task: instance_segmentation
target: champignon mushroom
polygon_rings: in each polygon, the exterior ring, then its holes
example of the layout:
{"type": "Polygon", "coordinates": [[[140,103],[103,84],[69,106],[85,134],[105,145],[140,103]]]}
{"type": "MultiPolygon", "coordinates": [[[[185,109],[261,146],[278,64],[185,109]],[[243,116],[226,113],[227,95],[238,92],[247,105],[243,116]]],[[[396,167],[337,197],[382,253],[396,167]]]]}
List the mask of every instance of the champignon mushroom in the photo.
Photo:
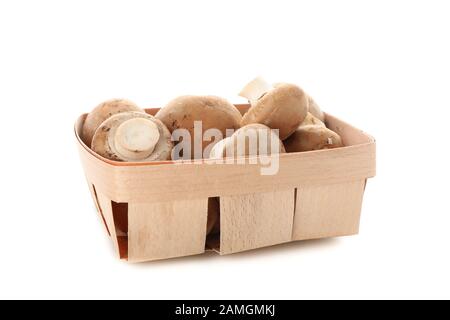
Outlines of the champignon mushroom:
{"type": "Polygon", "coordinates": [[[122,99],[113,99],[104,102],[99,105],[90,112],[86,118],[83,126],[82,135],[82,139],[85,144],[89,147],[91,147],[93,137],[97,129],[105,120],[114,115],[120,113],[133,111],[138,112],[145,112],[141,109],[134,103],[128,100],[122,99]]]}
{"type": "Polygon", "coordinates": [[[261,124],[249,124],[236,131],[233,135],[222,140],[213,147],[210,153],[210,158],[219,159],[219,158],[248,156],[265,155],[284,153],[286,152],[283,144],[276,133],[273,130],[266,126],[261,124]]]}
{"type": "Polygon", "coordinates": [[[171,136],[169,131],[162,122],[152,116],[145,113],[137,112],[126,112],[117,114],[109,118],[102,123],[95,133],[92,142],[92,150],[106,158],[117,161],[136,162],[160,161],[170,159],[172,147],[171,136]]]}
{"type": "Polygon", "coordinates": [[[325,122],[325,116],[321,109],[311,96],[308,96],[308,110],[312,115],[318,119],[323,122],[325,122]]]}
{"type": "Polygon", "coordinates": [[[226,148],[233,143],[232,137],[227,137],[220,141],[215,144],[211,150],[209,156],[209,158],[216,159],[222,158],[225,156],[226,148]]]}
{"type": "Polygon", "coordinates": [[[291,136],[283,142],[288,153],[289,152],[299,152],[335,148],[342,147],[343,145],[341,137],[336,133],[325,126],[325,124],[315,117],[309,112],[305,120],[291,136]]]}
{"type": "Polygon", "coordinates": [[[194,137],[194,121],[201,121],[202,125],[202,155],[195,155],[193,142],[192,145],[191,159],[203,157],[203,150],[211,143],[203,140],[203,136],[204,132],[210,129],[217,129],[221,132],[222,137],[226,136],[226,130],[231,129],[235,130],[239,128],[242,117],[237,108],[226,100],[222,98],[214,96],[181,96],[171,101],[154,116],[163,122],[172,133],[178,129],[185,129],[189,131],[192,140],[194,137]]]}
{"type": "Polygon", "coordinates": [[[248,99],[251,105],[251,107],[243,117],[242,122],[242,126],[253,123],[261,123],[273,129],[278,129],[279,133],[280,139],[283,140],[290,136],[298,127],[302,122],[306,116],[308,109],[308,103],[307,96],[303,90],[296,85],[284,83],[280,83],[272,86],[262,79],[258,77],[245,86],[239,95],[248,99]]]}

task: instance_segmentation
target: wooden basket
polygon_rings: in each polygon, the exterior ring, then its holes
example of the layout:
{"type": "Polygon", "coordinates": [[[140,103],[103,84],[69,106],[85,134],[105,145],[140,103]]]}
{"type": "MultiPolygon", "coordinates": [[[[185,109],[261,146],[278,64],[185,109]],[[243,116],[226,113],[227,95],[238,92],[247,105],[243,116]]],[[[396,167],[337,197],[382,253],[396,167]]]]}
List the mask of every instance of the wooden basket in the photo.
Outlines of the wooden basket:
{"type": "MultiPolygon", "coordinates": [[[[211,248],[223,255],[299,240],[314,239],[358,234],[361,206],[367,178],[375,176],[375,142],[373,138],[361,131],[330,115],[326,115],[327,126],[341,136],[346,147],[335,149],[297,153],[281,154],[279,160],[279,172],[275,175],[261,175],[259,164],[211,164],[212,160],[199,160],[180,164],[173,161],[146,163],[125,163],[106,160],[93,152],[81,141],[79,133],[87,115],[83,115],[77,121],[75,131],[82,163],[97,210],[104,223],[120,258],[133,262],[147,261],[199,254],[211,248]],[[206,228],[208,213],[208,200],[214,197],[220,197],[220,234],[207,239],[206,228]]],[[[249,105],[236,105],[243,114],[248,109],[249,105]]],[[[147,109],[148,114],[154,114],[160,109],[147,109]]]]}

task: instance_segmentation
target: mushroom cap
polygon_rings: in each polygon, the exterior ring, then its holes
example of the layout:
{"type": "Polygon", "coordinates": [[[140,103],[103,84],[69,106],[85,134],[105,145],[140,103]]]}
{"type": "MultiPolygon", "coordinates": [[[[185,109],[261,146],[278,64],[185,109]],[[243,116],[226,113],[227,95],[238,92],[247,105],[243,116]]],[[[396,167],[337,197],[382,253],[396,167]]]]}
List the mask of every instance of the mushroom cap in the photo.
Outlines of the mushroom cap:
{"type": "Polygon", "coordinates": [[[93,137],[97,129],[105,120],[114,115],[120,113],[133,111],[138,112],[144,113],[144,110],[140,109],[136,104],[128,100],[122,99],[113,99],[104,102],[100,104],[91,111],[87,116],[84,123],[82,131],[82,139],[85,144],[89,147],[91,147],[93,137]]]}
{"type": "Polygon", "coordinates": [[[324,126],[318,125],[302,125],[287,139],[283,142],[288,153],[289,152],[298,152],[328,149],[343,147],[342,139],[338,134],[324,126]]]}
{"type": "Polygon", "coordinates": [[[260,124],[249,124],[239,129],[230,137],[226,138],[215,145],[210,152],[210,158],[223,158],[232,156],[236,157],[249,156],[266,155],[282,153],[286,153],[283,143],[275,132],[267,126],[260,124]],[[277,145],[272,145],[272,141],[276,141],[277,145]],[[252,141],[251,139],[257,139],[252,141]]]}
{"type": "Polygon", "coordinates": [[[308,96],[308,110],[312,115],[318,119],[323,122],[325,122],[325,116],[323,112],[319,106],[314,100],[311,96],[308,96]]]}
{"type": "Polygon", "coordinates": [[[285,139],[294,132],[305,118],[308,110],[308,102],[307,97],[303,90],[297,86],[292,84],[281,83],[275,85],[272,89],[255,102],[244,116],[241,122],[242,126],[254,123],[261,123],[273,129],[279,129],[279,135],[281,140],[285,139]]]}
{"type": "MultiPolygon", "coordinates": [[[[214,128],[220,130],[223,136],[226,136],[226,129],[231,129],[235,130],[239,128],[242,117],[241,113],[237,109],[237,108],[225,99],[214,96],[180,96],[171,101],[154,116],[163,122],[171,132],[177,129],[185,129],[189,131],[193,140],[194,136],[194,121],[202,121],[202,135],[206,130],[214,128]]],[[[202,141],[202,150],[212,142],[202,141]]],[[[192,157],[194,157],[194,150],[192,150],[192,157]]]]}
{"type": "Polygon", "coordinates": [[[169,131],[162,122],[152,116],[145,113],[137,112],[126,112],[114,115],[103,122],[97,130],[92,141],[92,150],[106,158],[117,161],[138,162],[161,161],[170,159],[172,147],[171,135],[169,131]]]}

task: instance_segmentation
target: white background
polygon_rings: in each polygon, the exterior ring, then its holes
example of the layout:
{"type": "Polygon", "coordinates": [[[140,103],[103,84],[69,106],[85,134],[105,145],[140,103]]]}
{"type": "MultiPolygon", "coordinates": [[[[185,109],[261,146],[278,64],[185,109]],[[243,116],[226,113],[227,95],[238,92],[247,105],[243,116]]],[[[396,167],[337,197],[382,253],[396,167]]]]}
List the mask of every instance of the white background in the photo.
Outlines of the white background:
{"type": "Polygon", "coordinates": [[[450,192],[449,188],[450,28],[448,1],[163,1],[7,1],[0,1],[0,107],[1,161],[0,254],[0,298],[383,298],[450,298],[450,192]],[[76,118],[103,100],[115,97],[127,97],[143,107],[161,106],[175,96],[188,93],[221,95],[236,103],[244,101],[235,95],[245,83],[259,74],[273,82],[295,82],[313,95],[323,108],[375,136],[378,144],[378,176],[369,181],[362,212],[361,234],[355,237],[298,243],[225,257],[210,255],[137,265],[130,265],[117,260],[95,212],[79,160],[72,130],[76,118]]]}

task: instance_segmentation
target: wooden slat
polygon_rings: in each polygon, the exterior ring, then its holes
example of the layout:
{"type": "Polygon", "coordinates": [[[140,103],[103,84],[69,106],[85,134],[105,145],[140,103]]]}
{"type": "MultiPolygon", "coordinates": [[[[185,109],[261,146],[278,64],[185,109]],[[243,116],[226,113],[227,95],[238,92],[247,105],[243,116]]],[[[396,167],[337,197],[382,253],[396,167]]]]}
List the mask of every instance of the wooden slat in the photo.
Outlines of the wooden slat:
{"type": "Polygon", "coordinates": [[[131,262],[147,261],[199,254],[205,252],[205,247],[207,216],[207,198],[201,200],[187,201],[178,201],[158,203],[129,203],[128,210],[128,260],[131,262]]]}
{"type": "Polygon", "coordinates": [[[300,184],[316,184],[333,183],[370,177],[375,174],[375,148],[374,144],[313,152],[285,154],[280,156],[280,171],[275,175],[262,177],[259,165],[217,164],[196,164],[132,166],[113,166],[93,157],[85,151],[81,151],[85,170],[91,179],[98,188],[117,202],[130,202],[134,201],[143,202],[151,201],[158,202],[176,200],[184,200],[251,193],[269,192],[276,185],[283,189],[294,188],[300,184]]]}
{"type": "Polygon", "coordinates": [[[365,183],[365,180],[357,180],[357,181],[319,186],[302,186],[298,188],[297,193],[296,209],[294,219],[293,240],[301,240],[340,236],[357,234],[359,230],[360,215],[365,183]]]}
{"type": "Polygon", "coordinates": [[[98,190],[96,190],[97,192],[98,203],[100,207],[103,216],[111,236],[112,241],[117,254],[120,258],[120,253],[116,229],[114,221],[114,219],[112,207],[112,200],[107,196],[98,190]]]}
{"type": "Polygon", "coordinates": [[[108,235],[111,236],[110,232],[105,219],[99,205],[97,196],[96,191],[94,185],[88,182],[89,189],[95,206],[97,212],[100,220],[104,226],[108,235]]]}
{"type": "Polygon", "coordinates": [[[267,193],[236,196],[221,197],[220,201],[221,213],[221,235],[220,254],[227,254],[269,246],[291,241],[294,210],[294,189],[286,191],[275,191],[267,193]]]}

